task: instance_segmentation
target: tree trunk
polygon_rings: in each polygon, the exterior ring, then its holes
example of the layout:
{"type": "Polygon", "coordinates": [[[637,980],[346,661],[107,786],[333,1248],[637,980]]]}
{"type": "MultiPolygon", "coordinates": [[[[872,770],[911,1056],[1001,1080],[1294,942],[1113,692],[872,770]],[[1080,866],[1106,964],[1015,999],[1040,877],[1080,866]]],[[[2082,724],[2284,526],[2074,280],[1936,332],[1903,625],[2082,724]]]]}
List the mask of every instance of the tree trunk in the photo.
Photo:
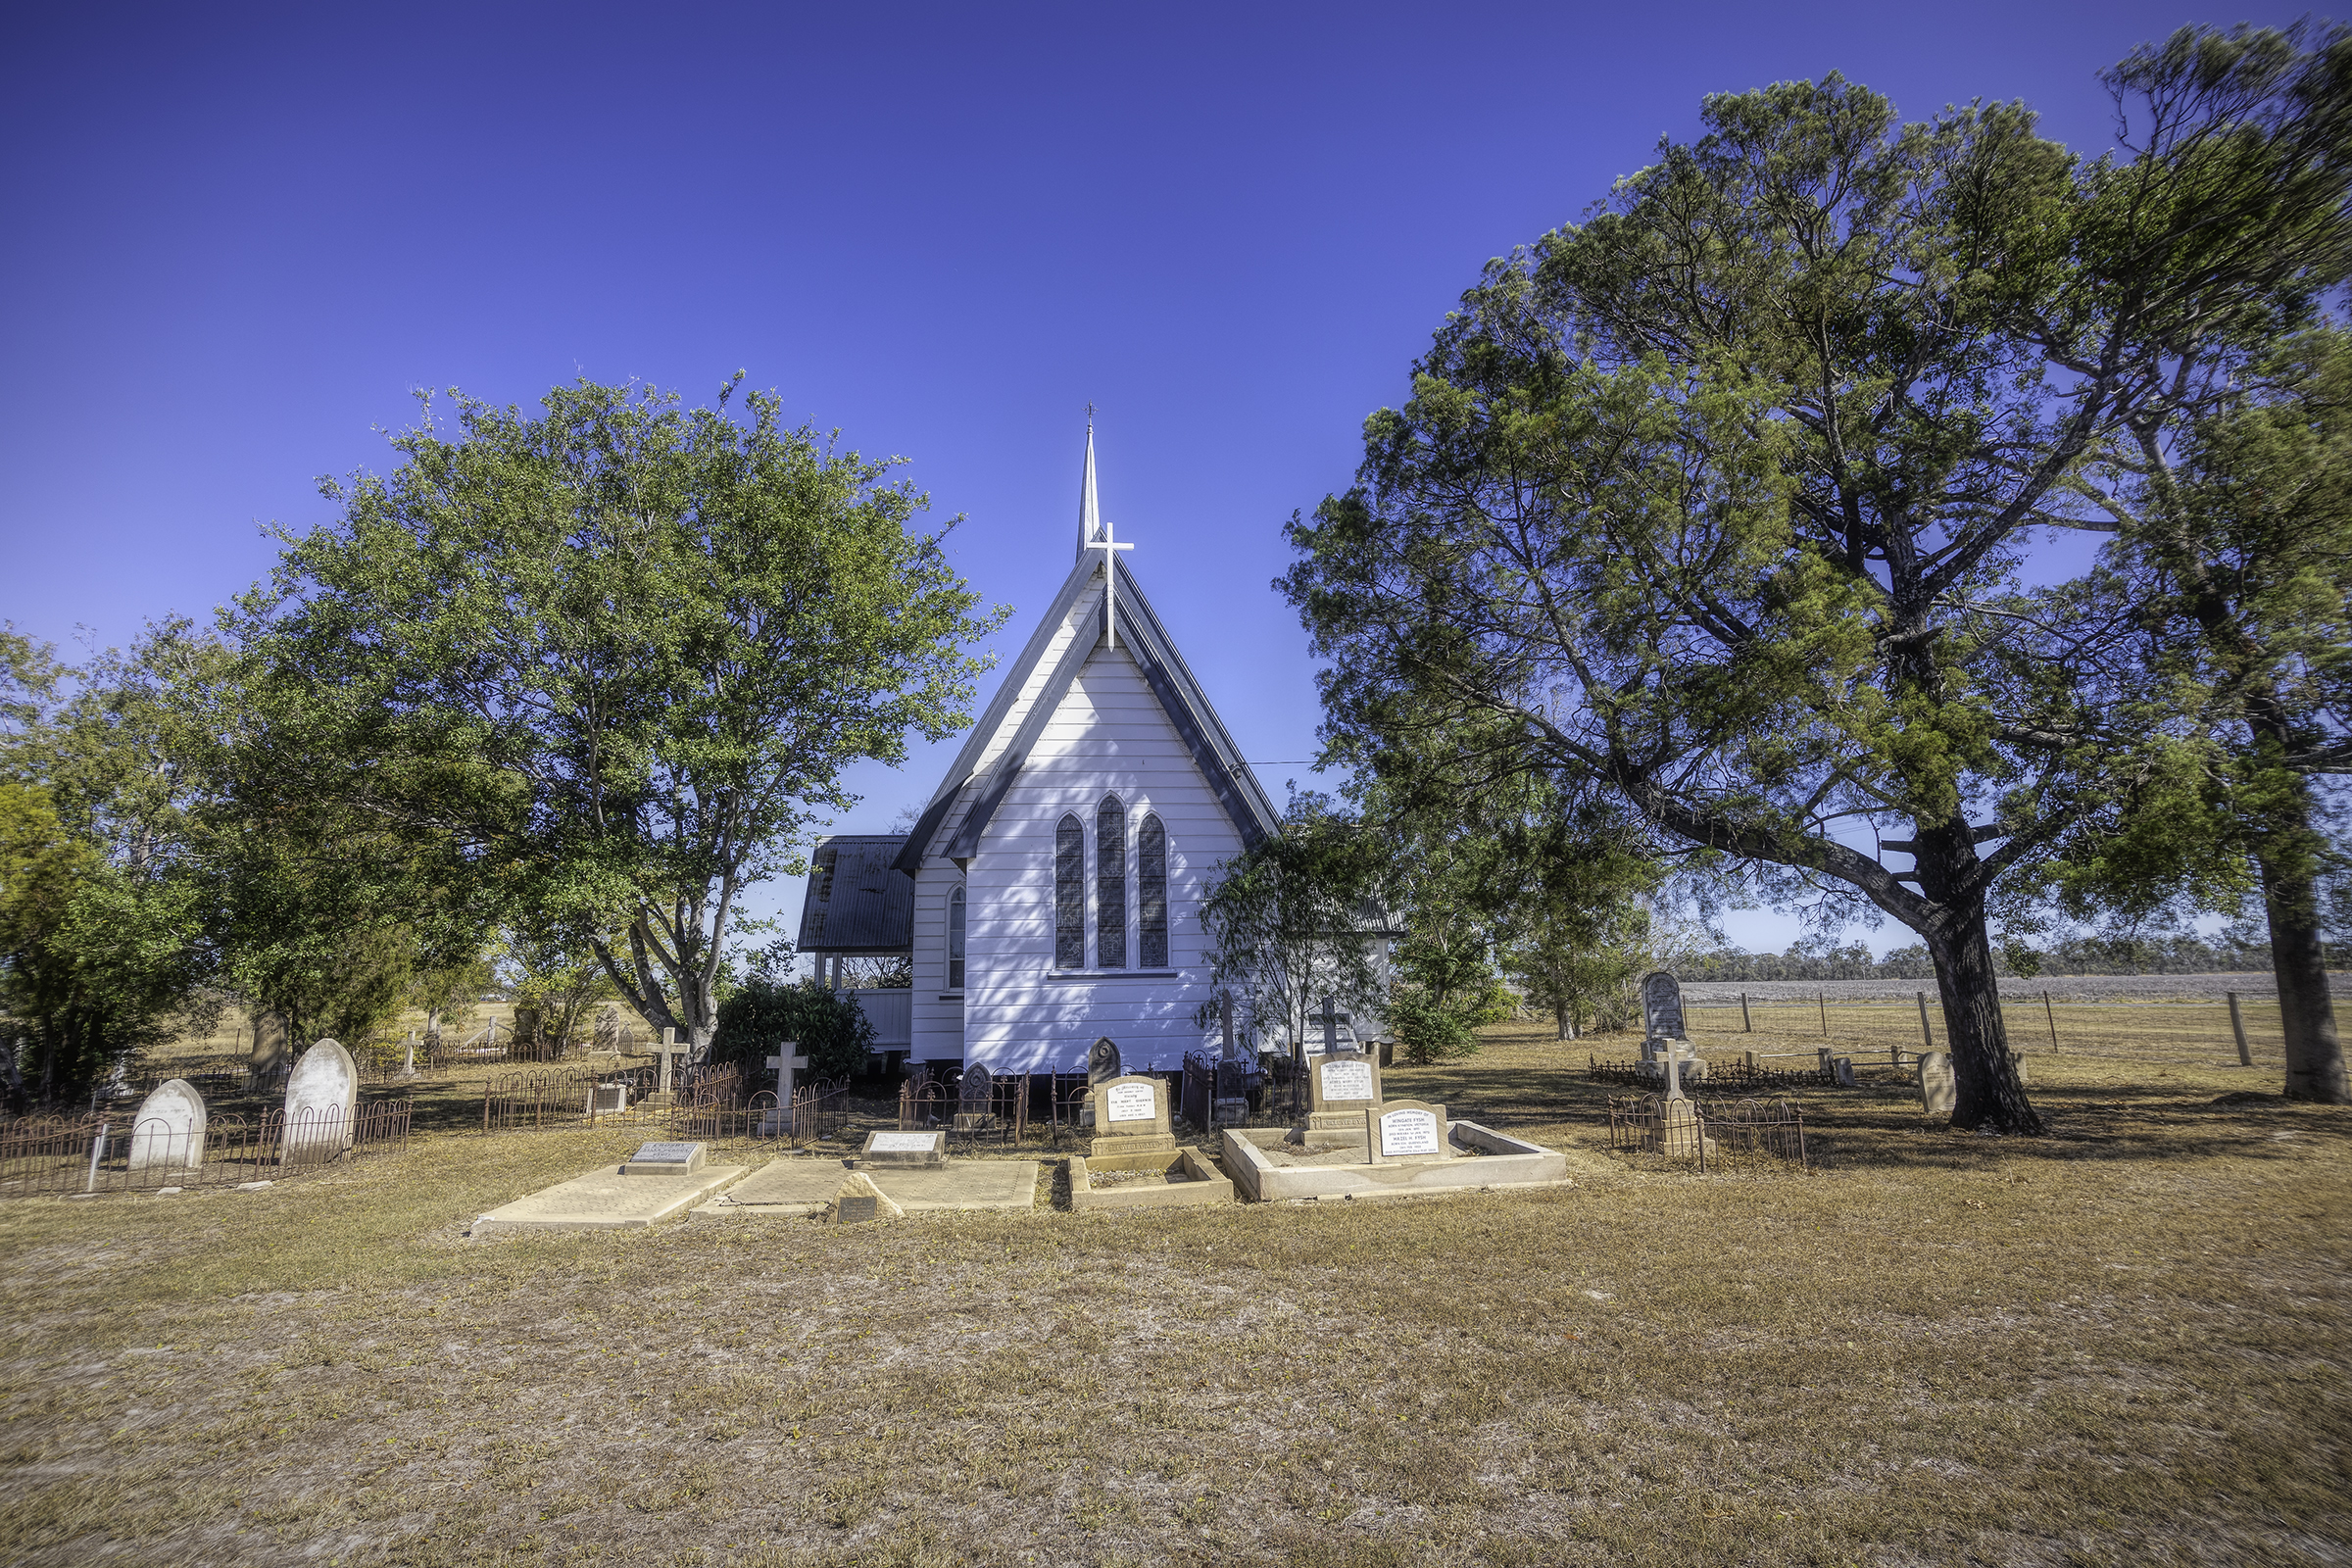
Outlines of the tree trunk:
{"type": "Polygon", "coordinates": [[[2289,1099],[2339,1104],[2352,1102],[2321,945],[2312,834],[2308,824],[2309,797],[2297,789],[2295,807],[2303,820],[2286,831],[2268,835],[2257,850],[2283,1027],[2285,1057],[2284,1095],[2289,1099]]]}
{"type": "Polygon", "coordinates": [[[1999,1002],[1994,960],[1984,909],[1979,907],[1947,910],[1936,931],[1922,933],[1933,956],[1955,1078],[1956,1098],[1951,1126],[2037,1136],[2047,1129],[2026,1095],[2009,1049],[1999,1002]]]}

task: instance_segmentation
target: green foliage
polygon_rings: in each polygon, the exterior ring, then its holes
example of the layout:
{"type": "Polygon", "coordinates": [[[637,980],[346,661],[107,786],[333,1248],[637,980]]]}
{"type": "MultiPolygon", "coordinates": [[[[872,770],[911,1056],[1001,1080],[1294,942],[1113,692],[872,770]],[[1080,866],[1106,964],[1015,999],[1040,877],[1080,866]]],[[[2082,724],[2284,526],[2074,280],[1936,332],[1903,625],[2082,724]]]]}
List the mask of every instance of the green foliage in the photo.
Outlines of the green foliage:
{"type": "Polygon", "coordinates": [[[613,983],[648,1021],[707,1043],[714,1018],[726,934],[746,886],[804,868],[791,847],[821,814],[849,807],[840,772],[857,760],[902,760],[909,731],[937,740],[961,728],[979,662],[960,650],[998,625],[949,567],[938,535],[909,531],[925,500],[878,465],[784,425],[773,394],[753,394],[740,420],[655,392],[583,383],[550,391],[537,415],[458,397],[455,435],[427,420],[394,438],[398,468],[323,486],[341,520],[292,539],[270,588],[245,598],[237,624],[258,765],[242,782],[251,816],[296,815],[313,800],[340,803],[396,839],[459,907],[480,897],[585,935],[613,983]]]}
{"type": "Polygon", "coordinates": [[[1442,999],[1429,989],[1418,986],[1399,987],[1389,999],[1388,1009],[1403,1059],[1416,1065],[1460,1058],[1476,1054],[1478,1047],[1472,1008],[1442,999]]]}
{"type": "Polygon", "coordinates": [[[214,963],[210,910],[190,854],[186,816],[202,783],[184,764],[186,753],[164,693],[177,671],[204,651],[177,625],[155,628],[127,655],[108,650],[77,668],[58,662],[51,648],[0,631],[0,1003],[9,1046],[0,1064],[0,1087],[20,1109],[31,1096],[54,1100],[75,1094],[138,1048],[167,1039],[178,1020],[203,1021],[216,1004],[203,988],[214,963]]]}
{"type": "Polygon", "coordinates": [[[2138,112],[2130,155],[2086,164],[2040,137],[2023,105],[1976,105],[1902,126],[1885,99],[1836,76],[1705,100],[1706,135],[1625,180],[1587,218],[1490,267],[1415,368],[1410,401],[1369,418],[1358,484],[1290,529],[1300,558],[1282,584],[1311,628],[1334,743],[1393,776],[1415,770],[1435,734],[1466,734],[1574,799],[1597,790],[1665,838],[1729,858],[1760,891],[1837,915],[1890,914],[1919,933],[1936,964],[1959,1072],[1959,1123],[2038,1130],[2000,1035],[1989,921],[2010,873],[2030,869],[2080,822],[2129,808],[2158,738],[2108,682],[2123,626],[2082,622],[2077,604],[2017,591],[2032,546],[2049,527],[2111,526],[2094,465],[2129,433],[2170,438],[2233,394],[2237,370],[2311,314],[2345,269],[2352,164],[2352,41],[2335,29],[2292,34],[2185,32],[2114,73],[2119,102],[2138,112]]]}
{"type": "Polygon", "coordinates": [[[493,949],[520,1019],[527,1012],[534,1020],[538,1039],[559,1046],[570,1044],[581,1035],[581,1019],[589,1007],[616,994],[592,943],[575,931],[514,923],[503,930],[493,949]]]}
{"type": "Polygon", "coordinates": [[[757,1075],[768,1055],[778,1054],[781,1043],[794,1042],[809,1061],[808,1073],[817,1080],[847,1079],[864,1072],[874,1038],[871,1022],[848,993],[836,993],[814,978],[792,983],[760,973],[735,990],[718,1008],[717,1031],[710,1053],[712,1061],[744,1063],[757,1075]]]}
{"type": "MultiPolygon", "coordinates": [[[[1382,1006],[1387,984],[1381,953],[1390,916],[1378,901],[1384,862],[1379,847],[1327,795],[1292,790],[1281,831],[1225,864],[1200,906],[1200,917],[1208,942],[1212,989],[1233,995],[1242,1023],[1265,1050],[1269,1032],[1280,1028],[1295,1042],[1304,1036],[1307,1013],[1329,996],[1339,1011],[1361,1015],[1382,1006]]],[[[1207,1004],[1195,1018],[1204,1028],[1214,1023],[1217,1008],[1207,1004]]]]}

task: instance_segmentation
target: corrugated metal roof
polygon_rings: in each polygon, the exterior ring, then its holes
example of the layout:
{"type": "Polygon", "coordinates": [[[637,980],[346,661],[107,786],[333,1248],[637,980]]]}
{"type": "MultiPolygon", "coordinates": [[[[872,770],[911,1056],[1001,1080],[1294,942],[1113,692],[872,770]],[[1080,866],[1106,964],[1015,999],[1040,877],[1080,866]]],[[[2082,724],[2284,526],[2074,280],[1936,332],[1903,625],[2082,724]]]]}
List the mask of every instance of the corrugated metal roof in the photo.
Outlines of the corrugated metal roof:
{"type": "Polygon", "coordinates": [[[913,879],[892,865],[906,840],[906,835],[843,835],[820,839],[814,848],[798,947],[800,952],[910,952],[913,879]]]}

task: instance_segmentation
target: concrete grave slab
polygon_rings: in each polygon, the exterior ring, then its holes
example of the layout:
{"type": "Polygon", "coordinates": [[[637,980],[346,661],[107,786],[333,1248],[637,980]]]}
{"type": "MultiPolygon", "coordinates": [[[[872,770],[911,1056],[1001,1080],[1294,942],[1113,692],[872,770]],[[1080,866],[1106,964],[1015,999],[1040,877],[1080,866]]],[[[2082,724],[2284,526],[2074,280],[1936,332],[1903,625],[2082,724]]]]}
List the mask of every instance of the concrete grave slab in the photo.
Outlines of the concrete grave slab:
{"type": "Polygon", "coordinates": [[[476,1239],[532,1231],[601,1230],[644,1228],[681,1213],[744,1177],[748,1166],[704,1166],[691,1174],[660,1178],[623,1174],[623,1166],[611,1163],[490,1211],[475,1222],[471,1233],[476,1239]]]}
{"type": "Polygon", "coordinates": [[[1167,1207],[1229,1203],[1235,1200],[1234,1182],[1198,1151],[1190,1148],[1176,1151],[1172,1155],[1157,1153],[1074,1157],[1069,1165],[1071,1207],[1077,1211],[1119,1208],[1167,1207]],[[1096,1176],[1106,1176],[1113,1179],[1097,1186],[1096,1176]]]}
{"type": "Polygon", "coordinates": [[[1567,1158],[1559,1152],[1467,1121],[1446,1121],[1446,1152],[1442,1156],[1396,1157],[1374,1163],[1360,1132],[1354,1142],[1317,1136],[1293,1144],[1289,1133],[1279,1129],[1227,1129],[1223,1136],[1223,1164],[1239,1193],[1253,1200],[1367,1199],[1453,1192],[1567,1186],[1567,1158]]]}
{"type": "MultiPolygon", "coordinates": [[[[936,1167],[860,1169],[878,1191],[907,1212],[978,1209],[1028,1209],[1034,1206],[1039,1161],[956,1159],[936,1167]]],[[[845,1164],[838,1159],[780,1155],[727,1192],[718,1201],[706,1203],[693,1211],[700,1218],[790,1218],[824,1212],[845,1180],[845,1164]]]]}

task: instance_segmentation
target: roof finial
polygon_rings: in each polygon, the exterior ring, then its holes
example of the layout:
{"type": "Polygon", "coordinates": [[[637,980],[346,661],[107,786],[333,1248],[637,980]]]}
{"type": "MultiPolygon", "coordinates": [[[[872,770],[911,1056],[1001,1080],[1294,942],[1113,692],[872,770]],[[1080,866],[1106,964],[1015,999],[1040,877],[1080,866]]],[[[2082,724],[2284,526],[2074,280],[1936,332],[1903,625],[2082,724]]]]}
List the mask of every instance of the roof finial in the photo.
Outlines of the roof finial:
{"type": "Polygon", "coordinates": [[[1096,409],[1091,401],[1086,407],[1088,422],[1083,475],[1077,557],[1083,559],[1087,548],[1100,534],[1100,521],[1097,489],[1093,427],[1096,409]]]}

